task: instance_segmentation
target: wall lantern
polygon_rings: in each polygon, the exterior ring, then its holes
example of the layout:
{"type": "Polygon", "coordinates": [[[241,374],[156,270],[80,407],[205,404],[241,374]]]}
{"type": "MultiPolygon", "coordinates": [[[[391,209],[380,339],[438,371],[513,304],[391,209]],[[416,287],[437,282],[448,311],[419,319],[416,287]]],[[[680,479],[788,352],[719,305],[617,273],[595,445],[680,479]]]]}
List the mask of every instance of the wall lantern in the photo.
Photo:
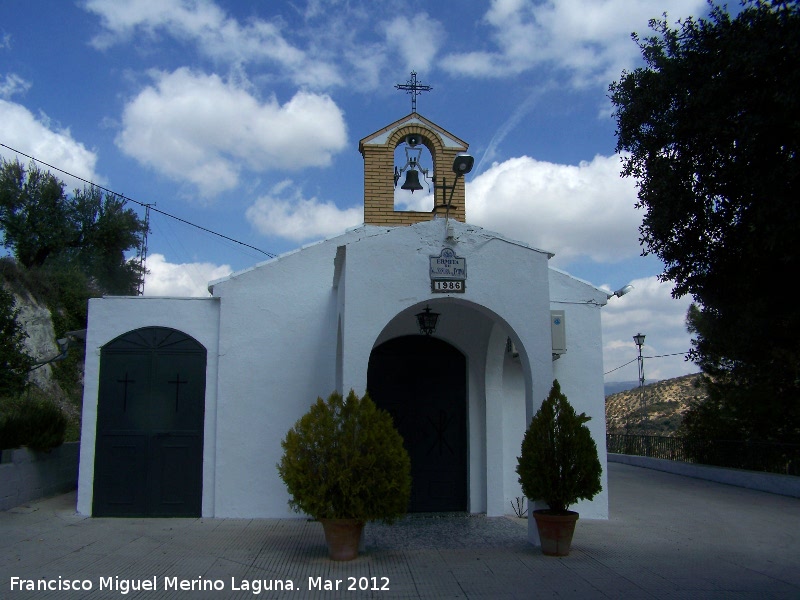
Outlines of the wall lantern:
{"type": "Polygon", "coordinates": [[[427,305],[424,311],[416,314],[416,318],[420,329],[420,333],[429,336],[435,332],[440,313],[431,311],[430,307],[427,305]]]}
{"type": "Polygon", "coordinates": [[[628,284],[612,293],[606,293],[609,300],[614,297],[621,297],[629,292],[634,289],[634,285],[628,284]]]}

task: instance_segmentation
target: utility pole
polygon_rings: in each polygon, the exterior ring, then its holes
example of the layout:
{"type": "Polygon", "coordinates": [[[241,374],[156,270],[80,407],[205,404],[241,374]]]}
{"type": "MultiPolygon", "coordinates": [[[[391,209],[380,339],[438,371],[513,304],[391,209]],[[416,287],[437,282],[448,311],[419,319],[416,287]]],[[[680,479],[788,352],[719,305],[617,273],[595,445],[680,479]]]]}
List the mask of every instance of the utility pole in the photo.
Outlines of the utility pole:
{"type": "Polygon", "coordinates": [[[640,404],[643,420],[645,417],[645,407],[646,409],[644,394],[644,383],[645,381],[643,363],[642,349],[645,339],[645,334],[638,333],[633,337],[638,349],[638,366],[639,380],[640,404]]]}
{"type": "Polygon", "coordinates": [[[637,333],[633,338],[638,350],[638,363],[639,383],[641,420],[641,427],[643,432],[645,430],[646,412],[646,406],[644,392],[644,374],[642,349],[645,339],[645,334],[637,333]]]}
{"type": "Polygon", "coordinates": [[[145,229],[142,238],[142,242],[140,250],[140,265],[142,277],[138,287],[138,295],[143,295],[145,282],[146,261],[148,249],[148,235],[149,231],[150,209],[151,206],[155,206],[155,202],[148,204],[144,204],[145,208],[145,229]]]}

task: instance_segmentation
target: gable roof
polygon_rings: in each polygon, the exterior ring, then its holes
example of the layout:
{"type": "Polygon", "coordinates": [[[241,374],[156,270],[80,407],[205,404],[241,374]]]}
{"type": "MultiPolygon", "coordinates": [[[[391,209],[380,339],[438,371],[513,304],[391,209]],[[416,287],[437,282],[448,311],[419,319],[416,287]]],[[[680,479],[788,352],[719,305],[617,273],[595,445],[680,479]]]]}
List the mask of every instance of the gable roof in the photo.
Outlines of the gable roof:
{"type": "Polygon", "coordinates": [[[384,145],[391,136],[396,130],[409,125],[420,125],[438,134],[440,137],[445,148],[455,149],[460,152],[468,150],[468,144],[443,128],[417,113],[414,112],[359,140],[359,152],[363,153],[363,147],[367,145],[384,145]]]}
{"type": "MultiPolygon", "coordinates": [[[[328,238],[307,244],[299,248],[287,252],[221,278],[209,282],[208,287],[211,293],[214,286],[239,277],[245,274],[278,262],[298,253],[317,246],[331,244],[337,248],[337,255],[342,252],[338,249],[367,238],[378,237],[395,233],[400,233],[404,230],[424,229],[432,227],[441,227],[441,219],[435,219],[408,226],[387,226],[367,225],[363,224],[349,229],[345,232],[328,238]]],[[[451,220],[449,225],[454,228],[455,236],[464,235],[473,236],[487,240],[491,239],[517,246],[527,250],[544,254],[550,259],[555,255],[551,252],[534,247],[524,242],[518,241],[482,227],[451,220]]]]}

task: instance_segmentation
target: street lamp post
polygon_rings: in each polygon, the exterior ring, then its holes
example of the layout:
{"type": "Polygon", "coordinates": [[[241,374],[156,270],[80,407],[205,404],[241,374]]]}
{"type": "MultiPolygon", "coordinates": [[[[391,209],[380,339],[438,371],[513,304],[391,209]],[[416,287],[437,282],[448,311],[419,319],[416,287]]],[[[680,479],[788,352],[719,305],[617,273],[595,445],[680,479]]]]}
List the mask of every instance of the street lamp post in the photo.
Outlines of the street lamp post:
{"type": "Polygon", "coordinates": [[[639,381],[640,401],[640,405],[642,416],[642,427],[644,430],[644,420],[646,416],[644,392],[644,375],[643,362],[642,349],[645,339],[645,334],[637,333],[633,338],[638,350],[638,365],[639,381]]]}

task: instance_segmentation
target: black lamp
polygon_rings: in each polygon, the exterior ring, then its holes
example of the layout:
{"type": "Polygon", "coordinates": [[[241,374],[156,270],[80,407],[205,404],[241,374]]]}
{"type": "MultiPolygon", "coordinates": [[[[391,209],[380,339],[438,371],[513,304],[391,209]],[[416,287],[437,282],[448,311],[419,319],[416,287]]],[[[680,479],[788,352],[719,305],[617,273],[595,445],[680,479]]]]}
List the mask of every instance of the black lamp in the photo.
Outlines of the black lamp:
{"type": "Polygon", "coordinates": [[[636,345],[639,349],[641,352],[641,347],[643,346],[645,339],[645,334],[637,333],[637,334],[633,336],[634,341],[636,345]]]}
{"type": "Polygon", "coordinates": [[[430,307],[427,305],[424,311],[416,314],[416,318],[420,329],[420,333],[429,336],[435,332],[436,327],[440,313],[431,311],[430,307]]]}

